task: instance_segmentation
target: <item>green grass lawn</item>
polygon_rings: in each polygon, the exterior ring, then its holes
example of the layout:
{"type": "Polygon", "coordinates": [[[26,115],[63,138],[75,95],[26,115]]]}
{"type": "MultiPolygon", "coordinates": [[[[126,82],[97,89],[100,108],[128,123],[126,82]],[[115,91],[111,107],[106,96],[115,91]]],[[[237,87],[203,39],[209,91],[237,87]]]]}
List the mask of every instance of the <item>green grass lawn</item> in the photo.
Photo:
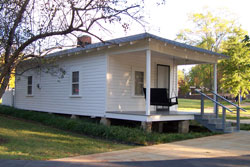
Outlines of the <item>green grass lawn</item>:
{"type": "Polygon", "coordinates": [[[87,154],[97,153],[130,148],[134,146],[124,144],[120,144],[115,142],[103,140],[98,139],[84,136],[52,128],[38,124],[16,119],[11,118],[0,115],[0,159],[18,159],[41,160],[45,160],[58,158],[75,156],[87,154]]]}
{"type": "MultiPolygon", "coordinates": [[[[226,111],[226,118],[228,119],[232,119],[236,120],[237,118],[237,113],[235,109],[236,108],[230,108],[233,112],[226,111]]],[[[247,107],[241,107],[247,110],[247,112],[241,111],[240,114],[240,118],[243,119],[250,119],[250,110],[246,108],[249,108],[247,107]]],[[[219,114],[221,118],[222,116],[222,109],[219,109],[219,114]]]]}
{"type": "MultiPolygon", "coordinates": [[[[200,100],[194,99],[178,99],[179,103],[178,106],[178,110],[183,111],[190,111],[199,110],[200,108],[200,100]]],[[[242,108],[243,108],[248,111],[246,112],[241,111],[241,119],[250,119],[250,105],[248,106],[243,105],[242,108]]],[[[228,119],[236,119],[236,111],[235,107],[228,107],[233,110],[233,113],[232,113],[228,111],[227,112],[226,114],[228,119]]],[[[213,107],[213,102],[209,100],[206,99],[204,104],[205,106],[205,112],[206,110],[207,109],[212,109],[213,107]]],[[[247,101],[248,100],[244,101],[243,100],[242,104],[246,104],[249,103],[249,100],[247,101]]],[[[230,105],[229,103],[225,102],[220,102],[225,105],[230,105]]],[[[219,112],[221,115],[222,111],[221,107],[219,107],[219,108],[219,112]]]]}
{"type": "MultiPolygon", "coordinates": [[[[196,109],[200,109],[201,101],[200,99],[184,99],[180,98],[179,100],[178,98],[179,105],[178,103],[178,108],[186,110],[196,109]]],[[[213,102],[207,99],[205,99],[204,102],[204,107],[207,108],[212,108],[214,106],[213,102]]],[[[220,103],[225,105],[229,105],[229,103],[222,101],[220,103]]]]}
{"type": "MultiPolygon", "coordinates": [[[[201,101],[196,99],[180,99],[182,98],[178,99],[178,109],[181,110],[189,110],[196,109],[200,109],[201,101]]],[[[205,104],[205,108],[213,107],[213,103],[209,100],[203,100],[205,101],[204,106],[205,104]]]]}

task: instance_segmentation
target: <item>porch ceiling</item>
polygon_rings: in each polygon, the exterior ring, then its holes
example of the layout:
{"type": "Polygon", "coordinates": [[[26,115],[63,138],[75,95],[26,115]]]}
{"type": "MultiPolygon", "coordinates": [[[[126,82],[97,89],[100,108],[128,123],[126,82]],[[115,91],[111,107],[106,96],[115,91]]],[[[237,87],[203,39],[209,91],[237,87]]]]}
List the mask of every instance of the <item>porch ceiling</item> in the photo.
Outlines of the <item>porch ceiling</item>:
{"type": "MultiPolygon", "coordinates": [[[[186,65],[197,64],[201,64],[216,63],[217,61],[217,59],[211,59],[210,62],[206,61],[203,60],[205,59],[199,58],[197,61],[197,58],[193,60],[191,55],[185,57],[185,58],[177,56],[174,56],[167,53],[163,53],[156,51],[152,50],[151,52],[151,56],[154,57],[159,57],[163,58],[172,59],[174,60],[176,65],[186,65]]],[[[135,51],[124,53],[117,54],[115,55],[120,55],[128,57],[135,56],[140,56],[145,55],[146,57],[146,51],[144,50],[140,50],[142,51],[135,51]]]]}
{"type": "Polygon", "coordinates": [[[193,58],[190,56],[188,56],[185,58],[180,57],[167,54],[161,53],[156,51],[152,51],[152,56],[156,56],[163,57],[170,59],[173,59],[174,60],[176,65],[184,65],[199,64],[206,64],[210,63],[206,61],[202,61],[202,59],[198,60],[191,59],[193,58]]]}

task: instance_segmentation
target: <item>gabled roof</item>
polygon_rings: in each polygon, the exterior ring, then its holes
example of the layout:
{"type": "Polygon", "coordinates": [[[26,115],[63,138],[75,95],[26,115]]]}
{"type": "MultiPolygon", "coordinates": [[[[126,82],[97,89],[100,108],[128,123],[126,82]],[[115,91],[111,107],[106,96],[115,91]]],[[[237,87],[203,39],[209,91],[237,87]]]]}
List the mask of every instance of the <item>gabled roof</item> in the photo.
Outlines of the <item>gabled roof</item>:
{"type": "Polygon", "coordinates": [[[109,40],[104,42],[95,43],[87,45],[84,47],[79,47],[65,50],[53,53],[48,55],[48,57],[53,56],[58,56],[64,54],[68,54],[83,51],[92,49],[97,48],[113,45],[118,45],[122,43],[131,42],[139,40],[151,38],[157,40],[164,42],[168,44],[171,44],[175,46],[188,49],[199,52],[205,53],[207,54],[221,56],[227,58],[228,56],[214,52],[204,49],[196,47],[179,42],[178,42],[164,38],[148,33],[141,33],[143,34],[139,34],[125,37],[109,40]]]}

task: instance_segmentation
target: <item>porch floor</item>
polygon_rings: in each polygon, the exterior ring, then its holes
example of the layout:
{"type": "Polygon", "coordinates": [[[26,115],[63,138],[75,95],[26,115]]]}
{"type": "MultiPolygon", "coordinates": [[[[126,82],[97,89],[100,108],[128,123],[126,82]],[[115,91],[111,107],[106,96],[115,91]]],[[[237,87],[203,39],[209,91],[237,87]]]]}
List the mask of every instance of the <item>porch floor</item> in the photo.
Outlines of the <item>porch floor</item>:
{"type": "Polygon", "coordinates": [[[146,112],[144,111],[122,111],[124,112],[116,111],[107,111],[105,117],[108,118],[119,119],[126,120],[139,121],[152,122],[171,121],[191,120],[194,120],[194,115],[198,113],[196,112],[190,112],[172,111],[152,111],[151,110],[150,115],[146,115],[146,112]]]}

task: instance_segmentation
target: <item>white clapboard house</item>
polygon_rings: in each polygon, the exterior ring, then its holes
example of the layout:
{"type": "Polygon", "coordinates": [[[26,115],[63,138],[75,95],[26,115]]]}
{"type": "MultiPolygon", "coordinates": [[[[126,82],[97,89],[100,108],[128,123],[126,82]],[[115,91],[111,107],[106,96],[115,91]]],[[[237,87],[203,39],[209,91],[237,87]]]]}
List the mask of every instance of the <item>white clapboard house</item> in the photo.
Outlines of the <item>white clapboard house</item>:
{"type": "Polygon", "coordinates": [[[150,95],[145,99],[143,87],[147,95],[153,92],[150,88],[166,88],[168,97],[169,98],[178,96],[177,82],[178,84],[177,71],[177,65],[200,64],[208,63],[216,65],[217,61],[225,57],[224,55],[170,40],[146,33],[136,35],[110,40],[104,43],[103,42],[91,44],[90,37],[83,36],[82,38],[78,38],[78,43],[84,46],[61,51],[48,55],[47,59],[56,58],[56,62],[59,67],[65,71],[64,76],[59,78],[50,74],[37,69],[32,69],[27,71],[20,76],[16,76],[15,91],[13,101],[11,103],[3,97],[3,104],[8,103],[17,108],[37,111],[95,117],[100,117],[103,123],[109,124],[111,119],[116,119],[136,121],[141,121],[143,125],[149,126],[153,122],[178,121],[194,120],[194,115],[182,112],[178,112],[178,105],[166,106],[161,106],[149,105],[152,100],[150,95]]]}

